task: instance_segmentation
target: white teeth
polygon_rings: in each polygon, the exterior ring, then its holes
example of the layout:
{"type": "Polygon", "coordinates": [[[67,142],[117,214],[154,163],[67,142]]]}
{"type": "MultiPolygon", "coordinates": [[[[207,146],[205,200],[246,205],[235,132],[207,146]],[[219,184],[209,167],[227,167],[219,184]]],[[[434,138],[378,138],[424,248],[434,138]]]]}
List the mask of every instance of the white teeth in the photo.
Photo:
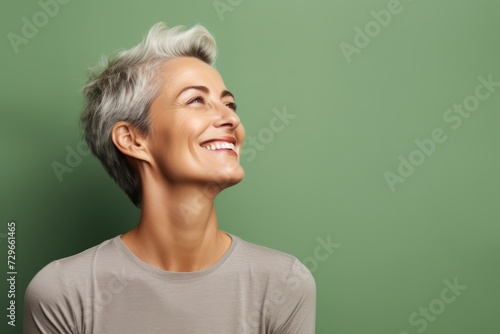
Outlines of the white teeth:
{"type": "Polygon", "coordinates": [[[214,144],[209,144],[203,147],[209,150],[213,150],[228,149],[235,150],[235,146],[233,143],[223,142],[218,142],[214,144]]]}

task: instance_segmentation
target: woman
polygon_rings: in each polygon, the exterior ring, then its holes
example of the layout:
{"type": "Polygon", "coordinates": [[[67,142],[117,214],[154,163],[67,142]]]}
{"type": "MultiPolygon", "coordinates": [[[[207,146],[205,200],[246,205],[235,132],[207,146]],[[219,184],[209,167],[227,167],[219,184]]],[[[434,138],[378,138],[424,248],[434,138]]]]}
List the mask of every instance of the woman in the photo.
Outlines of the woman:
{"type": "Polygon", "coordinates": [[[183,32],[180,27],[169,29],[161,22],[152,27],[144,41],[131,49],[118,53],[109,60],[102,71],[93,75],[84,90],[87,103],[81,117],[85,138],[91,150],[111,176],[141,211],[140,221],[134,229],[76,255],[50,263],[40,271],[30,283],[25,296],[25,333],[285,333],[314,333],[316,288],[312,275],[295,257],[241,240],[236,236],[218,229],[213,200],[220,191],[241,181],[245,173],[239,163],[245,132],[236,111],[235,100],[212,65],[216,56],[215,41],[208,31],[200,25],[183,32]]]}

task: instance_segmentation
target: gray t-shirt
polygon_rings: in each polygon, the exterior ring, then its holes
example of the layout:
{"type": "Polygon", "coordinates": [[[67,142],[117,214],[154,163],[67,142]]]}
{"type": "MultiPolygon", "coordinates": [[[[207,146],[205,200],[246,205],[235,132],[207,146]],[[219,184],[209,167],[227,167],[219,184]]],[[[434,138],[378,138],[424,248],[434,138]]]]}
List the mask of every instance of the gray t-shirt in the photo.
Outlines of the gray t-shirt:
{"type": "Polygon", "coordinates": [[[52,262],[43,268],[31,281],[25,293],[24,333],[117,333],[121,334],[164,333],[186,334],[193,333],[210,334],[261,333],[314,334],[316,303],[316,285],[313,277],[307,268],[293,256],[244,241],[230,233],[232,244],[223,257],[210,267],[196,272],[170,272],[150,266],[135,256],[118,236],[76,255],[52,262]]]}

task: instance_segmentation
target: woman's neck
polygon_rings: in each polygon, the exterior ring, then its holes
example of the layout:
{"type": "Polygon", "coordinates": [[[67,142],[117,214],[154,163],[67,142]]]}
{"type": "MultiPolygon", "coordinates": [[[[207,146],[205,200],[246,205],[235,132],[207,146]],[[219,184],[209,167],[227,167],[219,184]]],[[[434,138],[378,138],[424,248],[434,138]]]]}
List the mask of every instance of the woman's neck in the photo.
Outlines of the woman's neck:
{"type": "Polygon", "coordinates": [[[199,271],[212,265],[224,255],[231,243],[231,238],[225,233],[219,230],[214,205],[214,195],[206,191],[205,187],[199,185],[163,186],[156,181],[142,186],[149,191],[143,193],[142,209],[139,224],[133,229],[122,236],[122,240],[133,253],[143,261],[153,266],[164,270],[176,272],[186,272],[199,271]]]}

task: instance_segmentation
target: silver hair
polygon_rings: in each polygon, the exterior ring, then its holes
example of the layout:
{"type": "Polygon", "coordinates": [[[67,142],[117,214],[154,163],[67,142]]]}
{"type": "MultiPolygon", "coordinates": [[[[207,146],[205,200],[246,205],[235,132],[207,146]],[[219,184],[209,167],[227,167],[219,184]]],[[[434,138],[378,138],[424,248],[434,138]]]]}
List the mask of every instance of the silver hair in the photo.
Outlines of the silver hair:
{"type": "Polygon", "coordinates": [[[137,45],[129,49],[114,54],[104,60],[96,71],[91,71],[87,85],[83,89],[86,104],[80,118],[83,126],[83,136],[92,153],[98,158],[107,172],[137,207],[141,207],[142,199],[141,181],[139,176],[126,160],[124,154],[119,151],[112,141],[112,128],[119,121],[128,121],[146,136],[150,134],[150,123],[149,110],[152,103],[158,94],[162,83],[161,70],[166,61],[178,57],[195,57],[210,65],[214,64],[217,54],[217,50],[215,40],[205,27],[198,25],[184,31],[182,26],[168,28],[164,23],[160,22],[151,27],[145,39],[137,45]]]}

